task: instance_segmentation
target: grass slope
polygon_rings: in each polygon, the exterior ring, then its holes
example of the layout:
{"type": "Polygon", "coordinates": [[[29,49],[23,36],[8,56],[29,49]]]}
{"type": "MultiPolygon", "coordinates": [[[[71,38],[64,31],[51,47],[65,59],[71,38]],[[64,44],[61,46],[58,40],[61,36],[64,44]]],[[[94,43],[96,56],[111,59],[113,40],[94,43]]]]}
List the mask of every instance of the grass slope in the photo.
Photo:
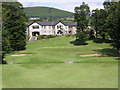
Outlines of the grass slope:
{"type": "Polygon", "coordinates": [[[27,17],[35,16],[44,17],[52,17],[50,16],[55,17],[69,17],[73,16],[73,13],[71,12],[66,11],[54,8],[48,7],[27,7],[25,8],[24,9],[25,14],[26,12],[27,17]]]}
{"type": "Polygon", "coordinates": [[[7,55],[6,60],[9,62],[15,62],[18,64],[12,65],[3,65],[3,79],[2,84],[3,82],[3,88],[117,88],[118,86],[118,62],[115,57],[80,57],[78,56],[84,54],[88,54],[99,53],[94,51],[94,50],[106,48],[112,48],[107,44],[98,44],[91,42],[93,41],[87,41],[88,45],[84,46],[75,46],[72,44],[70,44],[70,41],[72,41],[76,38],[70,37],[61,37],[63,38],[58,38],[46,40],[42,40],[34,42],[30,42],[27,44],[27,48],[25,51],[17,52],[12,53],[15,54],[26,53],[30,53],[34,54],[32,56],[16,57],[12,57],[11,54],[7,55]],[[71,64],[67,64],[63,62],[65,61],[76,61],[79,63],[71,64]]]}

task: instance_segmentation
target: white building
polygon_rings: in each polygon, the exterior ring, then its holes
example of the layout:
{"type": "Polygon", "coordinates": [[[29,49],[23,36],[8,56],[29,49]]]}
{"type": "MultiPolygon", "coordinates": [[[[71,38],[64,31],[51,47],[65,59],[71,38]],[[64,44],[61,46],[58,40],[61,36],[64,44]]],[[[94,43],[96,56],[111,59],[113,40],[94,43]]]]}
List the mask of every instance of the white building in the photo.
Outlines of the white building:
{"type": "Polygon", "coordinates": [[[31,20],[37,20],[41,18],[35,18],[31,17],[31,18],[28,19],[31,20]]]}
{"type": "Polygon", "coordinates": [[[77,23],[75,22],[66,24],[60,21],[56,22],[51,22],[53,21],[48,22],[50,21],[46,22],[40,21],[41,22],[37,21],[36,22],[26,23],[28,25],[27,29],[26,33],[27,31],[27,35],[31,37],[37,35],[35,34],[42,35],[61,35],[72,34],[76,34],[76,30],[78,29],[76,29],[77,23]]]}

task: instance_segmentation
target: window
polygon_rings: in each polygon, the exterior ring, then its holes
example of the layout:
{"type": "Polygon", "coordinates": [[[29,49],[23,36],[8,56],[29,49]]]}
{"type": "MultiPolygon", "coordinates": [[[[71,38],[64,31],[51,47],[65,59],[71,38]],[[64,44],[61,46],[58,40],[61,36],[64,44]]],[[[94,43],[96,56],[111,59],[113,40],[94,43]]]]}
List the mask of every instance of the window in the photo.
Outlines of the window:
{"type": "Polygon", "coordinates": [[[58,29],[62,29],[62,25],[58,25],[57,28],[58,29]]]}
{"type": "Polygon", "coordinates": [[[70,26],[70,29],[72,29],[72,26],[70,26]]]}
{"type": "Polygon", "coordinates": [[[35,29],[39,29],[39,28],[38,24],[37,26],[32,26],[34,30],[35,29]]]}
{"type": "Polygon", "coordinates": [[[64,33],[60,30],[58,30],[57,34],[62,34],[64,33]]]}
{"type": "Polygon", "coordinates": [[[55,26],[52,26],[53,29],[55,29],[55,26]]]}
{"type": "Polygon", "coordinates": [[[46,26],[43,26],[43,29],[46,29],[46,26]]]}

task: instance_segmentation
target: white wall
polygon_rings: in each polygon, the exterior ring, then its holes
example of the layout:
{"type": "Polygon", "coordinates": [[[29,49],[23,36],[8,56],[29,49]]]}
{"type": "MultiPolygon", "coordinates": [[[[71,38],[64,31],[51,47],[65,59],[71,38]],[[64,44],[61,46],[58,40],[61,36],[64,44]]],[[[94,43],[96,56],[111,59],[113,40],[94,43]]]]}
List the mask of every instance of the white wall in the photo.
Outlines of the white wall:
{"type": "MultiPolygon", "coordinates": [[[[64,31],[65,32],[65,31],[68,32],[68,26],[64,25],[63,23],[59,22],[56,26],[55,24],[56,35],[59,29],[58,30],[57,26],[61,25],[64,30],[64,31]]],[[[67,33],[65,33],[63,33],[65,34],[67,33]]]]}
{"type": "Polygon", "coordinates": [[[32,32],[39,32],[40,34],[41,27],[42,26],[37,23],[33,23],[33,24],[29,26],[29,35],[32,36],[32,32]],[[33,29],[33,26],[35,26],[38,25],[39,27],[39,29],[33,29]]]}
{"type": "MultiPolygon", "coordinates": [[[[57,26],[61,25],[63,29],[64,29],[63,34],[69,33],[69,29],[70,31],[69,27],[60,22],[56,25],[55,24],[55,29],[53,29],[53,26],[45,26],[47,28],[43,28],[44,26],[42,26],[35,22],[36,23],[31,24],[27,29],[27,35],[32,36],[32,32],[39,32],[41,36],[42,35],[57,35],[57,33],[59,29],[58,30],[57,26]],[[33,29],[33,26],[35,26],[38,25],[39,27],[39,29],[33,29]],[[29,28],[29,32],[28,30],[29,28]],[[54,32],[55,32],[55,33],[54,34],[54,32]]],[[[76,26],[74,26],[72,27],[72,31],[73,33],[71,34],[76,34],[76,29],[77,31],[76,26]]]]}

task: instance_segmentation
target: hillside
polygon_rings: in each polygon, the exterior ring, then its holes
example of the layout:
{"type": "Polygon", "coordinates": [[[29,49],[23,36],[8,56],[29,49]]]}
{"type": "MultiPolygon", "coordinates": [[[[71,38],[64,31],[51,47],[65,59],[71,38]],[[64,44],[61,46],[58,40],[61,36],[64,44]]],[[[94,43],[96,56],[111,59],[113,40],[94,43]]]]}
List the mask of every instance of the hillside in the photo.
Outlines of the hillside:
{"type": "Polygon", "coordinates": [[[24,11],[29,19],[29,17],[40,17],[42,19],[48,19],[46,18],[50,19],[49,18],[57,19],[55,18],[60,18],[73,17],[73,13],[71,12],[66,11],[54,8],[48,7],[26,7],[25,9],[24,7],[24,11]]]}

